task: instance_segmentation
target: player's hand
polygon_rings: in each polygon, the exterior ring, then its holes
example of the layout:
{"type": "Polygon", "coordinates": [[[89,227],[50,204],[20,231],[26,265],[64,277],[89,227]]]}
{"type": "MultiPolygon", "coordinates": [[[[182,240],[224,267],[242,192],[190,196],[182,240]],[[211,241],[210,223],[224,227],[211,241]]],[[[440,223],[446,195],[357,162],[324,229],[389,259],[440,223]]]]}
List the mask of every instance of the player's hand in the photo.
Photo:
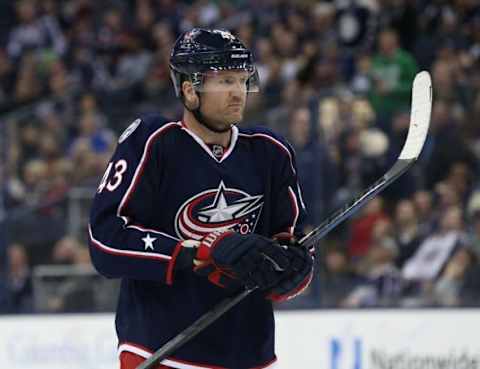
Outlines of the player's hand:
{"type": "Polygon", "coordinates": [[[304,291],[310,283],[313,275],[313,256],[306,248],[299,244],[294,237],[287,233],[282,233],[275,236],[274,239],[286,250],[290,265],[283,277],[267,294],[267,298],[276,302],[282,302],[293,298],[304,291]]]}
{"type": "Polygon", "coordinates": [[[219,286],[226,288],[241,284],[248,288],[253,288],[257,287],[263,290],[269,290],[280,283],[290,272],[290,256],[287,250],[277,242],[271,239],[255,234],[242,235],[232,231],[212,233],[203,238],[198,247],[195,259],[195,271],[201,275],[207,276],[210,281],[219,286]]]}

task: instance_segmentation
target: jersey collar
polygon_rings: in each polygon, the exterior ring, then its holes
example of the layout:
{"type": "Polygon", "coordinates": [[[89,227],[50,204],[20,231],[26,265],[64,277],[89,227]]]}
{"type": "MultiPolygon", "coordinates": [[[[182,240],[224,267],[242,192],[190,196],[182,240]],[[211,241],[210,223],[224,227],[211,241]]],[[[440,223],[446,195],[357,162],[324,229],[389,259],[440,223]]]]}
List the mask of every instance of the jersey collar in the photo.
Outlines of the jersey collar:
{"type": "Polygon", "coordinates": [[[222,157],[219,159],[215,157],[208,146],[200,137],[190,130],[189,130],[182,120],[181,125],[182,129],[192,137],[202,148],[212,159],[219,163],[223,162],[229,157],[233,150],[235,146],[238,139],[238,129],[234,124],[231,128],[231,135],[230,142],[229,146],[222,157]]]}

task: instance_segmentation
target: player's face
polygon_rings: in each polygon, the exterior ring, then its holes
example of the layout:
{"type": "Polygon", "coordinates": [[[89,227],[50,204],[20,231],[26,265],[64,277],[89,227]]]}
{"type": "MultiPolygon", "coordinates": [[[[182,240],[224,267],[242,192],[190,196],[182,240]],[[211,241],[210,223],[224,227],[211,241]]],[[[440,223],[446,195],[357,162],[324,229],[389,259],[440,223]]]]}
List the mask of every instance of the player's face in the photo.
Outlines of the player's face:
{"type": "Polygon", "coordinates": [[[213,73],[207,75],[204,81],[204,92],[202,93],[201,112],[208,121],[216,130],[221,131],[230,129],[231,124],[238,123],[243,119],[243,115],[246,103],[247,91],[247,85],[249,73],[245,71],[222,71],[213,73]]]}

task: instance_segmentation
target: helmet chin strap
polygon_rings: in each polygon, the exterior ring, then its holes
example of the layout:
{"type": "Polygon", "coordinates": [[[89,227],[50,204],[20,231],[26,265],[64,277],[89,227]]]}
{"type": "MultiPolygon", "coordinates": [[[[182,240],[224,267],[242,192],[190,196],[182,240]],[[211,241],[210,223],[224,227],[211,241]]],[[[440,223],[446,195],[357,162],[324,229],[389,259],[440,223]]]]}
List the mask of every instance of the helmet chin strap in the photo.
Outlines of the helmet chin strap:
{"type": "Polygon", "coordinates": [[[231,123],[229,127],[223,129],[219,129],[214,126],[208,122],[208,120],[202,113],[200,109],[201,107],[201,97],[199,92],[196,92],[198,97],[199,102],[197,107],[195,109],[191,109],[186,105],[184,101],[183,100],[183,104],[187,110],[191,112],[194,116],[198,122],[208,129],[216,133],[224,133],[229,131],[233,125],[231,123]]]}

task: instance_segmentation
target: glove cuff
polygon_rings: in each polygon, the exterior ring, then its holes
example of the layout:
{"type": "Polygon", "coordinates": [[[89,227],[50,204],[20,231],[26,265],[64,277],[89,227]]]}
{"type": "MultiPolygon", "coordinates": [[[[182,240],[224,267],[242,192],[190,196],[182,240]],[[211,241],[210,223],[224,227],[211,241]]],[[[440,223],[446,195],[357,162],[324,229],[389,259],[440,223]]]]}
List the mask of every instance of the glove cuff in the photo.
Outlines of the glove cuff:
{"type": "Polygon", "coordinates": [[[166,276],[166,285],[172,285],[173,283],[174,275],[175,271],[189,268],[191,269],[193,267],[194,263],[193,264],[197,246],[198,248],[199,243],[198,241],[190,240],[185,240],[177,243],[174,249],[170,260],[167,267],[166,276]]]}
{"type": "Polygon", "coordinates": [[[230,235],[234,233],[233,231],[226,230],[224,231],[216,231],[208,234],[201,240],[199,244],[196,252],[195,259],[201,262],[205,262],[210,261],[211,255],[212,252],[221,240],[230,235]]]}
{"type": "Polygon", "coordinates": [[[212,252],[219,243],[222,240],[228,236],[236,233],[232,231],[226,230],[224,231],[218,231],[207,234],[199,243],[194,259],[194,271],[201,275],[206,276],[210,282],[222,288],[233,288],[237,285],[233,280],[236,278],[225,269],[219,269],[212,257],[212,252]]]}

